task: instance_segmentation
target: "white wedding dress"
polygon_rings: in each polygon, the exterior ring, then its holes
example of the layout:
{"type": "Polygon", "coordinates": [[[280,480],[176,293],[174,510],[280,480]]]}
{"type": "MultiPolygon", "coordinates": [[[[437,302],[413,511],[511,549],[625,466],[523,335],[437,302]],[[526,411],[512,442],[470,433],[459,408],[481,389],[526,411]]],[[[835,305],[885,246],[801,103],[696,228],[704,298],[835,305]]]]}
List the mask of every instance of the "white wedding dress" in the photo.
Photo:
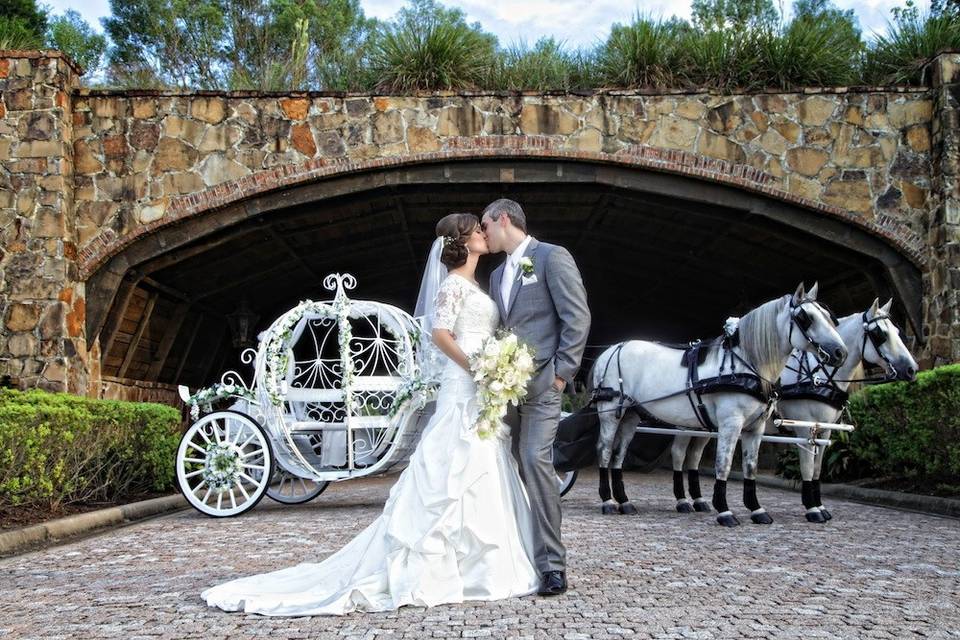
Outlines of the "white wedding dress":
{"type": "MultiPolygon", "coordinates": [[[[479,440],[474,427],[477,410],[474,381],[458,365],[446,359],[435,409],[407,466],[390,491],[382,513],[371,524],[337,552],[318,563],[304,563],[278,571],[236,579],[201,592],[208,605],[226,610],[280,616],[342,614],[354,611],[386,611],[405,605],[429,606],[473,600],[493,600],[534,593],[540,578],[533,562],[532,521],[528,498],[511,452],[507,426],[503,426],[502,436],[479,440]]],[[[437,295],[434,326],[452,330],[460,347],[468,354],[476,350],[498,325],[498,309],[490,297],[466,279],[452,273],[444,280],[437,295]]]]}

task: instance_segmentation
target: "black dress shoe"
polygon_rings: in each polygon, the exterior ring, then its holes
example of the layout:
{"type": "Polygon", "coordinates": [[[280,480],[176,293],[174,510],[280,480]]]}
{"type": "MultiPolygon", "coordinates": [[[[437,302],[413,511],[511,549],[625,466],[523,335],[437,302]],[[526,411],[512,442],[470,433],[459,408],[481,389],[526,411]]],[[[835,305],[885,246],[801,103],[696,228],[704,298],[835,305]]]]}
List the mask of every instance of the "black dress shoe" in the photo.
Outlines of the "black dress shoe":
{"type": "Polygon", "coordinates": [[[538,595],[548,596],[559,595],[566,592],[567,588],[567,583],[564,571],[549,571],[542,574],[538,595]]]}

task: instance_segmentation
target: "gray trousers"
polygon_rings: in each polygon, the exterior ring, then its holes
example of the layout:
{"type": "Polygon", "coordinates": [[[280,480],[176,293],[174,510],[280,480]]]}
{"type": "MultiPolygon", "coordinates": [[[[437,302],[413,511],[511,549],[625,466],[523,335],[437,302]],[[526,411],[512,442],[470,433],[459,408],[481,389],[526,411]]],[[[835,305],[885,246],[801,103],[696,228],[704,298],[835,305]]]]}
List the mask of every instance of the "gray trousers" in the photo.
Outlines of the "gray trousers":
{"type": "Polygon", "coordinates": [[[542,572],[565,569],[566,551],[561,541],[561,510],[558,479],[553,465],[553,447],[558,429],[561,407],[561,393],[552,386],[537,396],[529,397],[517,408],[512,407],[506,418],[511,428],[513,455],[518,461],[521,476],[530,498],[534,527],[534,551],[537,568],[542,572]]]}

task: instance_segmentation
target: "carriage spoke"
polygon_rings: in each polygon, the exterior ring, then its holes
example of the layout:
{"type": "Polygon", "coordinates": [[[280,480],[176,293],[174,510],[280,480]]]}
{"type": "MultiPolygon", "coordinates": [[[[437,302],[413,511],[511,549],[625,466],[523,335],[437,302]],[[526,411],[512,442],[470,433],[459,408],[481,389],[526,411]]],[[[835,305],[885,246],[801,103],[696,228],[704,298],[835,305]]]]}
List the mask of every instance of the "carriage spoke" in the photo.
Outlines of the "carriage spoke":
{"type": "Polygon", "coordinates": [[[191,441],[187,443],[187,446],[191,447],[201,453],[206,454],[206,450],[198,446],[191,441]]]}
{"type": "Polygon", "coordinates": [[[234,489],[231,487],[229,491],[231,506],[231,507],[235,509],[237,505],[234,492],[234,489]]]}
{"type": "Polygon", "coordinates": [[[195,471],[185,474],[184,477],[186,479],[196,476],[202,473],[205,470],[201,469],[196,471],[195,471]]]}
{"type": "Polygon", "coordinates": [[[246,501],[248,501],[251,499],[250,496],[244,487],[242,481],[238,481],[237,483],[237,487],[243,495],[246,501]]]}
{"type": "Polygon", "coordinates": [[[260,483],[245,473],[241,471],[240,476],[240,477],[245,479],[255,486],[255,487],[260,485],[260,483]]]}
{"type": "Polygon", "coordinates": [[[186,462],[190,462],[200,464],[204,464],[206,460],[202,459],[185,457],[182,459],[186,462]]]}
{"type": "Polygon", "coordinates": [[[212,492],[212,489],[208,487],[201,501],[201,503],[206,504],[208,498],[212,492]]]}
{"type": "Polygon", "coordinates": [[[303,478],[299,478],[299,481],[301,486],[303,490],[303,494],[307,494],[309,491],[303,478]]]}
{"type": "Polygon", "coordinates": [[[242,466],[246,469],[253,469],[264,470],[265,466],[261,465],[249,464],[242,464],[242,466]]]}
{"type": "MultiPolygon", "coordinates": [[[[242,450],[248,444],[256,437],[256,433],[252,433],[242,444],[240,444],[237,448],[242,450]]],[[[248,455],[250,454],[246,454],[244,455],[248,455]]]]}
{"type": "Polygon", "coordinates": [[[223,496],[223,492],[218,492],[217,498],[217,502],[216,507],[218,511],[221,510],[222,506],[223,496]]]}
{"type": "Polygon", "coordinates": [[[217,444],[222,444],[222,440],[220,436],[221,432],[218,421],[216,420],[212,420],[211,423],[215,440],[217,444]]]}

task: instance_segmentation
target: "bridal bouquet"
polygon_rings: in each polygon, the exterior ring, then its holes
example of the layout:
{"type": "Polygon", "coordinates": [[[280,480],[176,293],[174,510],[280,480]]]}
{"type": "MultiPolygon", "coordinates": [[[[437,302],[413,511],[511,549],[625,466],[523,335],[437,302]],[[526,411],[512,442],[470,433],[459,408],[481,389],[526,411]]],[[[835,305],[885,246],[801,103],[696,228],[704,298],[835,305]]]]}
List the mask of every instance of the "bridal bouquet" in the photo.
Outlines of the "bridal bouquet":
{"type": "Polygon", "coordinates": [[[517,405],[526,394],[526,387],[534,371],[533,352],[529,346],[520,342],[515,334],[504,332],[487,338],[481,349],[470,357],[470,366],[477,384],[477,399],[479,406],[479,413],[477,427],[478,437],[488,438],[496,435],[506,414],[508,402],[517,405]]]}

